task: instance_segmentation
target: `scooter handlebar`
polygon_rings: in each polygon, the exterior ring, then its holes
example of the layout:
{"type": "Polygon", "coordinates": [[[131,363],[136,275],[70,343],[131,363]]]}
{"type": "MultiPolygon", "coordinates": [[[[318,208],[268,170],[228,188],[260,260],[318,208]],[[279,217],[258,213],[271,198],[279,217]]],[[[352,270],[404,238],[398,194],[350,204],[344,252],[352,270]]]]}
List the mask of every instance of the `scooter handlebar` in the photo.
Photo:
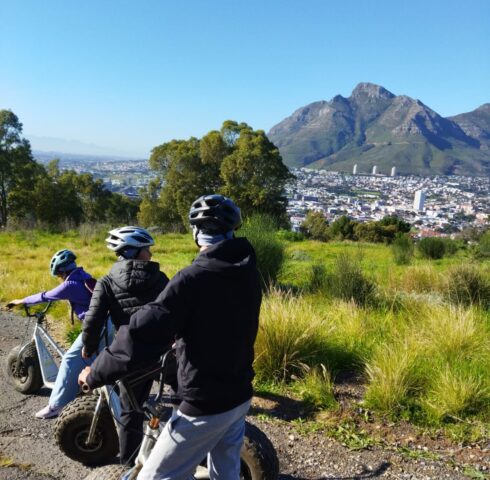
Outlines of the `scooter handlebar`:
{"type": "Polygon", "coordinates": [[[91,390],[90,386],[86,383],[84,383],[81,387],[82,392],[86,394],[90,393],[91,391],[91,390]]]}

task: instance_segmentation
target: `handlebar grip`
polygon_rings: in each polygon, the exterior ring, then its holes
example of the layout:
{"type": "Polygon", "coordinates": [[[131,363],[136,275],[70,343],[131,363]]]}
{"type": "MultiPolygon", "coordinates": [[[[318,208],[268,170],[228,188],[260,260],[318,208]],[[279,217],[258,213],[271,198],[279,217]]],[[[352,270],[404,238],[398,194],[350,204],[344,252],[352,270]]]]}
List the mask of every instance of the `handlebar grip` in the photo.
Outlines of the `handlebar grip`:
{"type": "Polygon", "coordinates": [[[16,306],[16,304],[14,303],[7,303],[5,306],[5,308],[9,310],[16,306]]]}
{"type": "Polygon", "coordinates": [[[84,383],[81,387],[82,392],[86,394],[90,393],[91,391],[91,390],[90,386],[86,383],[84,383]]]}

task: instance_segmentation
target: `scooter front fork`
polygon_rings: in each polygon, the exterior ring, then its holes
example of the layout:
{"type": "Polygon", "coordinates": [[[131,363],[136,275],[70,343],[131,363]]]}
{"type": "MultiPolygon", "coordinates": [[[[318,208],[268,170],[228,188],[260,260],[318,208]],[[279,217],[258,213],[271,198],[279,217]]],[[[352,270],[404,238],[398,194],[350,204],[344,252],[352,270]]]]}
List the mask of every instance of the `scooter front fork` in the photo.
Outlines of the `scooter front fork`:
{"type": "Polygon", "coordinates": [[[96,428],[100,415],[103,405],[104,400],[102,394],[99,394],[99,398],[98,398],[92,421],[90,426],[89,433],[85,442],[86,447],[87,446],[92,445],[95,439],[96,428]]]}

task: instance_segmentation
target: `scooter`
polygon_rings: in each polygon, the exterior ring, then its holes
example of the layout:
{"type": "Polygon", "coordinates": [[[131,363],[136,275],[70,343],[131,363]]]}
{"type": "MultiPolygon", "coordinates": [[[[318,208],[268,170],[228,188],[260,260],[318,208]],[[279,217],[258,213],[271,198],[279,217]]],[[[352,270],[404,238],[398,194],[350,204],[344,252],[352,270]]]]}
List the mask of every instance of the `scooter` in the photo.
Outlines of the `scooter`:
{"type": "MultiPolygon", "coordinates": [[[[29,320],[21,344],[11,350],[7,358],[7,374],[15,389],[24,394],[36,393],[44,386],[53,390],[61,359],[65,352],[53,339],[48,333],[45,327],[46,314],[50,307],[52,302],[48,302],[44,309],[36,312],[31,311],[31,307],[24,305],[25,312],[29,320]],[[34,318],[35,323],[31,340],[26,340],[34,318]]],[[[7,309],[13,308],[14,304],[7,304],[7,309]]]]}
{"type": "MultiPolygon", "coordinates": [[[[133,409],[144,414],[147,420],[142,443],[137,454],[135,465],[128,477],[134,479],[148,457],[166,423],[171,416],[176,397],[164,392],[167,366],[174,352],[170,349],[162,358],[161,362],[116,382],[116,386],[104,386],[91,392],[86,384],[81,390],[87,394],[77,398],[63,410],[57,420],[54,428],[56,441],[61,450],[71,458],[86,464],[95,465],[113,460],[119,449],[117,431],[120,406],[115,390],[125,390],[133,409]],[[154,395],[141,407],[132,393],[134,386],[150,379],[159,379],[158,393],[154,395]]],[[[274,480],[278,477],[279,466],[276,452],[272,444],[265,434],[255,426],[246,422],[245,438],[241,453],[241,478],[245,480],[274,480]]],[[[118,480],[131,468],[124,465],[107,465],[92,472],[85,480],[118,480]]],[[[204,460],[193,475],[195,479],[210,479],[204,460]]]]}

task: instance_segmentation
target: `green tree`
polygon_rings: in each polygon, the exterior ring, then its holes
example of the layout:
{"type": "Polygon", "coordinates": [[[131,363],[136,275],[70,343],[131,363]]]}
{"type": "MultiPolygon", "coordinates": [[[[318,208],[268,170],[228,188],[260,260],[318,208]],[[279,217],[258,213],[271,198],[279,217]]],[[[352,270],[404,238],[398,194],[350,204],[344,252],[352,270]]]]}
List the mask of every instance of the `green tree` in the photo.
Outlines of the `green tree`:
{"type": "Polygon", "coordinates": [[[245,123],[225,121],[220,131],[211,131],[201,139],[173,140],[153,148],[149,166],[160,173],[159,183],[154,183],[144,190],[139,217],[145,224],[157,222],[162,226],[174,225],[178,219],[184,227],[188,225],[188,210],[192,201],[204,194],[221,193],[230,197],[239,205],[245,215],[256,213],[269,214],[281,219],[282,224],[286,224],[286,200],[284,196],[284,186],[293,177],[283,164],[278,149],[266,138],[264,131],[255,131],[245,123]],[[158,184],[161,188],[157,199],[158,184]]]}
{"type": "Polygon", "coordinates": [[[312,239],[321,241],[325,242],[330,240],[331,238],[328,224],[324,216],[321,212],[312,211],[308,211],[305,219],[301,225],[301,231],[307,236],[312,239]]]}
{"type": "Polygon", "coordinates": [[[355,221],[344,215],[339,218],[332,223],[330,227],[330,233],[332,237],[341,240],[355,240],[354,229],[358,222],[355,221]]]}
{"type": "Polygon", "coordinates": [[[255,212],[269,214],[281,219],[283,224],[287,222],[285,214],[287,202],[284,192],[285,184],[294,177],[283,163],[278,149],[268,139],[263,131],[253,131],[248,127],[243,127],[240,131],[239,136],[234,145],[233,152],[224,159],[221,169],[221,176],[224,182],[223,189],[224,194],[234,199],[246,215],[255,212]]]}
{"type": "Polygon", "coordinates": [[[28,194],[34,187],[37,179],[44,174],[44,169],[33,159],[29,142],[22,137],[22,124],[14,113],[9,110],[0,110],[0,225],[6,225],[10,213],[14,213],[18,216],[22,216],[32,205],[28,194]]]}

